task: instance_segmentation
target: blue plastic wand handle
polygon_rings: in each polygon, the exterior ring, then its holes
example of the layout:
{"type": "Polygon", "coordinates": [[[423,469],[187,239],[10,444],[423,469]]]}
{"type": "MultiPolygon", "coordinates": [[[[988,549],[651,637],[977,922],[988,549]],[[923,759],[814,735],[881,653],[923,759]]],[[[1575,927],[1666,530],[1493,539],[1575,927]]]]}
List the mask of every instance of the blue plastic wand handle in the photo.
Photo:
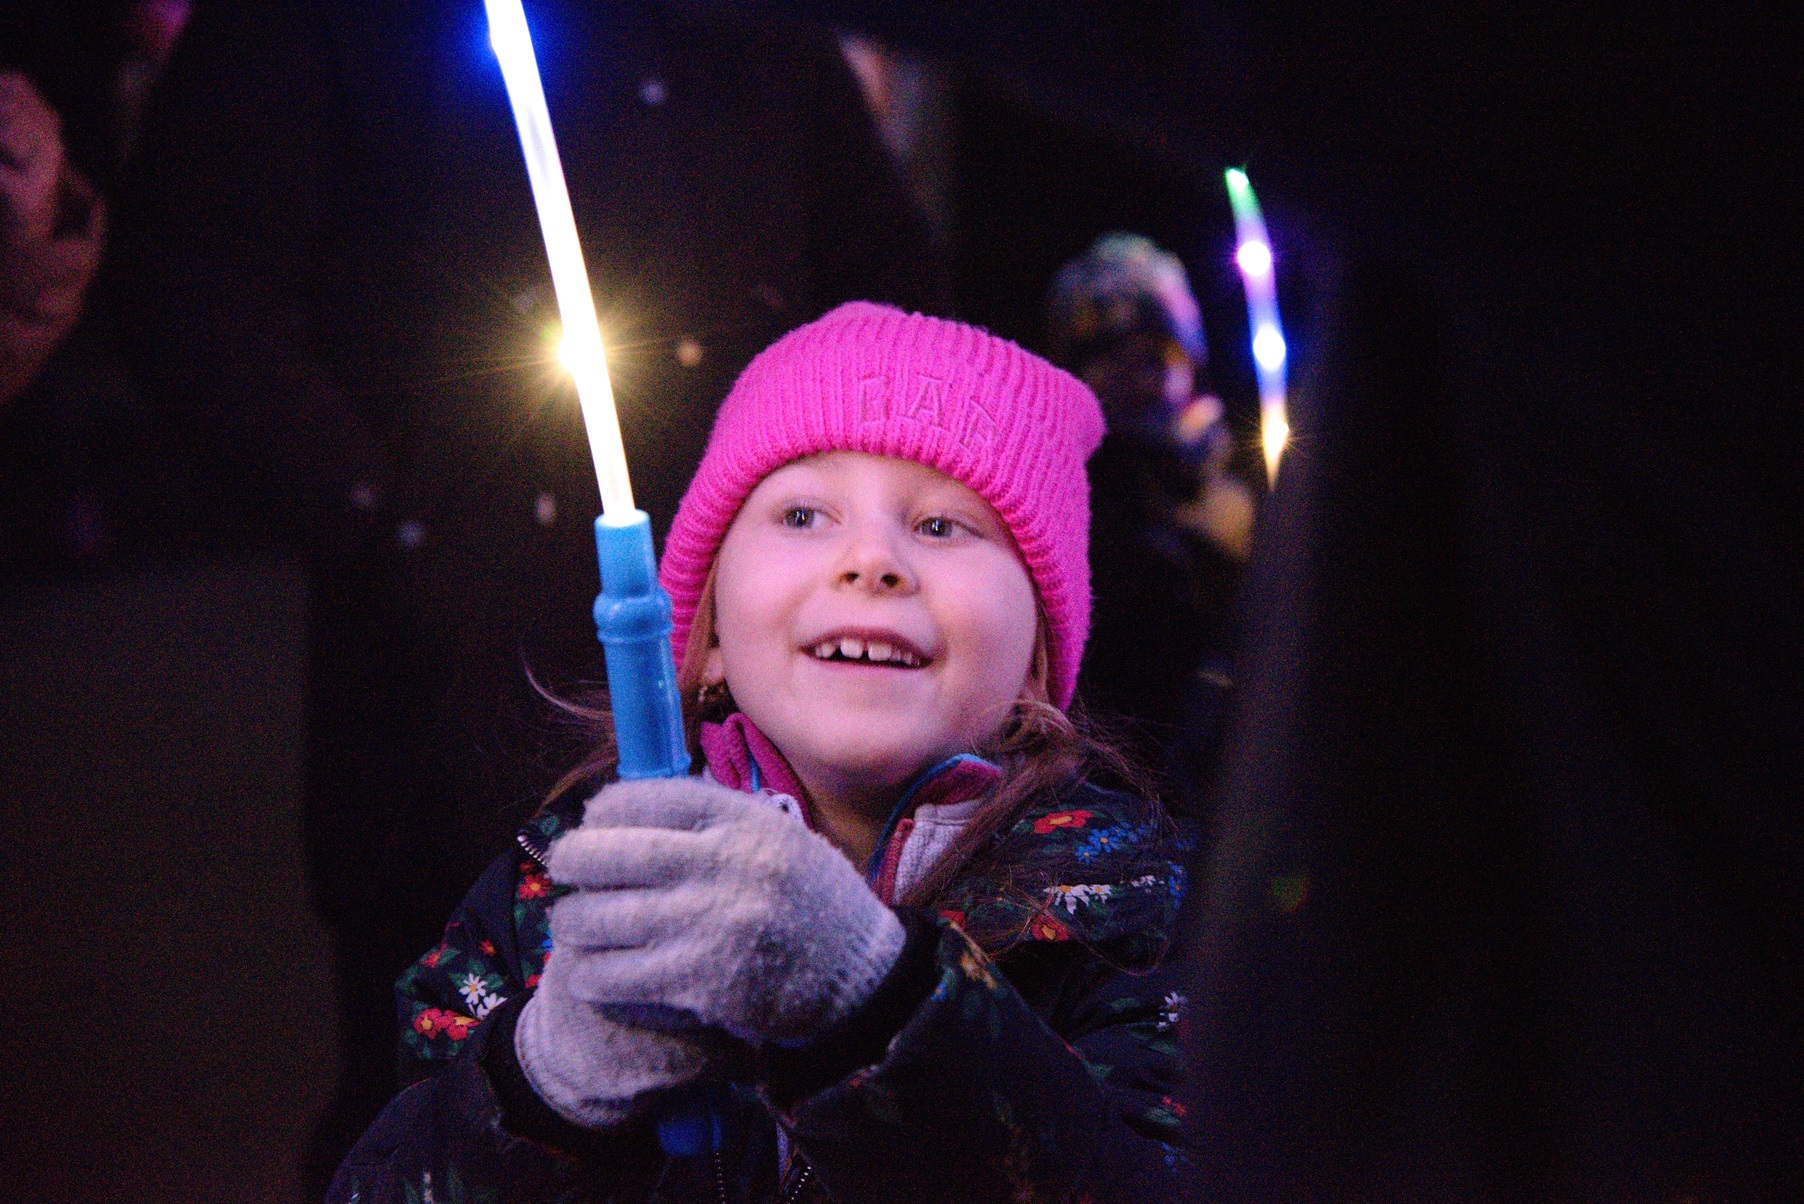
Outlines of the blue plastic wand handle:
{"type": "MultiPolygon", "coordinates": [[[[598,636],[604,647],[612,717],[617,740],[621,780],[684,776],[690,766],[671,642],[671,599],[658,583],[649,519],[645,512],[635,509],[625,521],[596,518],[595,533],[602,587],[593,607],[598,636]]],[[[721,1148],[724,1136],[721,1114],[706,1092],[682,1093],[658,1118],[657,1129],[661,1148],[675,1156],[693,1156],[721,1148]]]]}
{"type": "Polygon", "coordinates": [[[604,648],[611,709],[619,753],[619,777],[626,780],[686,775],[690,765],[671,643],[671,600],[657,580],[649,518],[644,511],[636,510],[624,521],[596,518],[595,531],[602,587],[593,608],[598,636],[604,648]]]}

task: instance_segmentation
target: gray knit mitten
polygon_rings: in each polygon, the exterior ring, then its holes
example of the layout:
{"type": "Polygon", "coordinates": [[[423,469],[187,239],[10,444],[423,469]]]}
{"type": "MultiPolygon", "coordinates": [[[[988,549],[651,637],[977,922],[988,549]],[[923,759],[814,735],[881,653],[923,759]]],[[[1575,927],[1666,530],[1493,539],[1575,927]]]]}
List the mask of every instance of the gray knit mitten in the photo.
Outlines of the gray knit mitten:
{"type": "MultiPolygon", "coordinates": [[[[635,1111],[635,1101],[651,1093],[680,1086],[702,1074],[709,1057],[700,1044],[686,1038],[622,1024],[602,1013],[595,1003],[571,991],[572,980],[582,981],[581,966],[595,955],[575,943],[554,943],[536,993],[523,1008],[515,1029],[515,1056],[526,1079],[540,1098],[564,1119],[587,1128],[603,1128],[619,1123],[635,1111]]],[[[552,908],[553,920],[570,902],[571,896],[558,901],[552,908]]]]}
{"type": "Polygon", "coordinates": [[[766,801],[699,778],[616,782],[589,802],[583,826],[556,842],[550,855],[551,878],[583,889],[561,901],[552,914],[553,947],[579,949],[587,955],[571,964],[572,991],[588,1001],[680,1011],[750,1042],[804,1043],[853,1011],[872,994],[901,954],[906,932],[896,915],[879,901],[849,860],[830,843],[766,801]]]}

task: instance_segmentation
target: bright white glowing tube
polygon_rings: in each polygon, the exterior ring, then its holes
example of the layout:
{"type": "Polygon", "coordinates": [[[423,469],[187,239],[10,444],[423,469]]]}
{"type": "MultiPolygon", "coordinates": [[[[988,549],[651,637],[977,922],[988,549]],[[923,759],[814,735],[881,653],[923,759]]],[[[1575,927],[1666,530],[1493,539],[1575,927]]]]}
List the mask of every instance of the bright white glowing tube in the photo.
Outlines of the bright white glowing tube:
{"type": "Polygon", "coordinates": [[[1261,435],[1269,482],[1275,482],[1279,462],[1289,438],[1286,397],[1288,351],[1279,317],[1270,242],[1259,206],[1245,171],[1230,168],[1225,175],[1235,221],[1238,246],[1236,259],[1243,276],[1261,406],[1261,435]]]}
{"type": "Polygon", "coordinates": [[[560,355],[574,379],[596,471],[605,518],[626,521],[635,509],[621,435],[593,300],[530,35],[520,0],[484,0],[490,26],[490,41],[498,58],[518,129],[548,257],[564,333],[560,355]]]}

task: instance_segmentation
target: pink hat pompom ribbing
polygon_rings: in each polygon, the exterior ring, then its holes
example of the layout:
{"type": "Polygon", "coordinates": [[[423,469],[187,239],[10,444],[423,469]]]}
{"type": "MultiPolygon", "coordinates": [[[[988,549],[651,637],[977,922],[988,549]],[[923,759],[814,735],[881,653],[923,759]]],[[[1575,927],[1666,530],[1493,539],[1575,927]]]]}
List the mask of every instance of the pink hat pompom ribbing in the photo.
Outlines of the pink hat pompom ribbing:
{"type": "Polygon", "coordinates": [[[928,465],[969,487],[992,505],[1010,529],[1034,581],[1049,627],[1052,702],[1069,705],[1089,628],[1088,485],[1083,465],[1101,441],[1105,426],[1096,399],[1080,381],[1014,344],[974,327],[866,302],[851,302],[782,337],[748,364],[719,410],[704,457],[684,497],[667,540],[658,575],[673,601],[673,643],[680,659],[706,578],[725,533],[752,489],[770,472],[796,459],[825,451],[859,451],[928,465]]]}

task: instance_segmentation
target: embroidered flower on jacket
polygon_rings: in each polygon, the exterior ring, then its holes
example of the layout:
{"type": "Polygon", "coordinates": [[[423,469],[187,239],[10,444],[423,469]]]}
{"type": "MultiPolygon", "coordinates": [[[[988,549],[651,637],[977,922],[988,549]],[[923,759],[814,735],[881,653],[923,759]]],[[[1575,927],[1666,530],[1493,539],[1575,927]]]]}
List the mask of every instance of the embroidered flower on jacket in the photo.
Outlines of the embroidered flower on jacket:
{"type": "Polygon", "coordinates": [[[1041,912],[1032,919],[1028,926],[1028,933],[1033,939],[1045,941],[1062,941],[1070,939],[1071,935],[1070,929],[1062,922],[1046,912],[1041,912]]]}
{"type": "Polygon", "coordinates": [[[479,1021],[503,1001],[502,997],[495,994],[490,985],[489,981],[479,974],[473,972],[465,975],[456,988],[479,1021]]]}
{"type": "Polygon", "coordinates": [[[548,896],[550,889],[550,882],[543,872],[535,869],[522,875],[517,890],[518,897],[522,899],[540,898],[548,896]]]}
{"type": "Polygon", "coordinates": [[[967,943],[966,948],[961,951],[959,961],[959,968],[966,979],[981,983],[986,990],[993,992],[999,988],[990,963],[975,946],[967,943]]]}
{"type": "Polygon", "coordinates": [[[414,1018],[413,1025],[414,1030],[429,1038],[443,1034],[455,1042],[466,1038],[477,1022],[476,1018],[441,1009],[428,1007],[421,1010],[414,1018]]]}
{"type": "Polygon", "coordinates": [[[1110,884],[1079,884],[1068,886],[1053,886],[1048,888],[1049,903],[1056,907],[1062,905],[1069,915],[1074,915],[1079,904],[1107,901],[1113,895],[1114,887],[1110,884]]]}
{"type": "Polygon", "coordinates": [[[944,919],[948,921],[951,925],[962,929],[966,922],[966,913],[960,910],[952,909],[942,909],[938,914],[944,919]]]}
{"type": "Polygon", "coordinates": [[[1118,828],[1104,828],[1090,832],[1083,841],[1074,847],[1073,852],[1079,861],[1086,862],[1094,860],[1103,854],[1120,848],[1123,842],[1118,828]]]}
{"type": "Polygon", "coordinates": [[[1116,825],[1090,831],[1082,842],[1072,850],[1080,861],[1088,861],[1106,853],[1116,853],[1139,843],[1153,833],[1150,828],[1116,825]]]}
{"type": "Polygon", "coordinates": [[[446,946],[442,943],[422,957],[421,964],[428,968],[435,968],[448,951],[446,946]]]}
{"type": "Polygon", "coordinates": [[[1182,1008],[1187,1002],[1187,997],[1181,992],[1171,991],[1164,996],[1156,1030],[1164,1032],[1178,1022],[1182,1008]]]}
{"type": "Polygon", "coordinates": [[[478,949],[484,954],[491,957],[497,955],[497,948],[492,941],[485,938],[478,945],[478,949]]]}
{"type": "Polygon", "coordinates": [[[1051,813],[1036,819],[1033,824],[1033,831],[1037,834],[1045,835],[1059,829],[1083,829],[1094,815],[1092,811],[1079,809],[1051,813]]]}

